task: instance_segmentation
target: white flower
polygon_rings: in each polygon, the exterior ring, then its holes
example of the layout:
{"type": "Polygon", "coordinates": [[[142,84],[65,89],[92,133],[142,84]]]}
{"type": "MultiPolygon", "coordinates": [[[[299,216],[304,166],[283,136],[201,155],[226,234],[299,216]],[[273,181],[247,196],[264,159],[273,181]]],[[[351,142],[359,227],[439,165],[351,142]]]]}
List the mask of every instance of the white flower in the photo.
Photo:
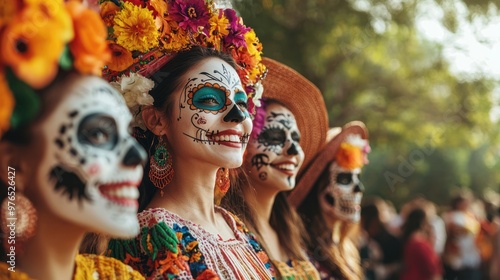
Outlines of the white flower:
{"type": "Polygon", "coordinates": [[[123,95],[129,109],[138,105],[153,105],[154,100],[152,96],[148,93],[154,86],[154,82],[151,80],[139,74],[131,72],[129,76],[122,75],[119,80],[119,82],[111,82],[112,86],[118,90],[123,95]]]}
{"type": "Polygon", "coordinates": [[[360,148],[364,148],[366,146],[367,142],[368,141],[364,139],[358,134],[348,134],[346,138],[346,142],[354,146],[356,146],[360,148]]]}
{"type": "Polygon", "coordinates": [[[129,109],[134,117],[132,124],[134,126],[138,126],[144,129],[145,128],[144,123],[142,119],[141,108],[144,105],[153,105],[154,101],[153,97],[148,93],[154,86],[154,82],[151,80],[139,74],[135,73],[130,73],[129,76],[123,75],[120,77],[119,82],[112,82],[111,85],[120,92],[123,96],[129,109]]]}
{"type": "Polygon", "coordinates": [[[259,82],[255,83],[254,86],[255,92],[255,96],[251,99],[253,99],[253,103],[254,103],[256,107],[261,107],[261,100],[264,90],[264,88],[260,80],[259,82]]]}

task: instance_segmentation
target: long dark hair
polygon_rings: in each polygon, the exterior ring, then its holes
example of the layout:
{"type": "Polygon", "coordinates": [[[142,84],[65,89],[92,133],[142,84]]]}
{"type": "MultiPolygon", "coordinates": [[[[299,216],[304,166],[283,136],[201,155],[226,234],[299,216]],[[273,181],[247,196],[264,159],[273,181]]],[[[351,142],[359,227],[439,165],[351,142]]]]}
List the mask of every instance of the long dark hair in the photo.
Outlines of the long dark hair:
{"type": "Polygon", "coordinates": [[[402,227],[402,234],[401,236],[403,243],[406,243],[410,238],[412,234],[420,230],[425,230],[428,225],[428,222],[426,212],[421,208],[414,208],[407,216],[405,222],[402,227]]]}
{"type": "MultiPolygon", "coordinates": [[[[195,46],[190,49],[177,54],[156,73],[151,77],[155,82],[155,87],[150,91],[150,95],[155,99],[153,105],[157,110],[162,111],[169,116],[168,121],[172,120],[174,102],[173,93],[181,86],[183,75],[203,60],[210,58],[218,58],[226,62],[237,70],[237,65],[231,55],[217,50],[198,46],[195,46]]],[[[150,202],[157,190],[148,177],[150,166],[148,161],[145,167],[143,179],[140,188],[139,211],[144,210],[150,202]]],[[[140,129],[136,129],[135,135],[140,144],[144,147],[150,156],[155,153],[155,147],[158,141],[158,137],[148,130],[144,131],[140,129]]]]}
{"type": "MultiPolygon", "coordinates": [[[[306,243],[303,234],[305,231],[300,218],[293,207],[292,208],[287,199],[287,192],[281,192],[276,195],[272,208],[269,222],[271,226],[276,232],[279,238],[280,245],[291,259],[298,260],[305,260],[304,249],[306,243]]],[[[251,231],[255,234],[265,247],[265,242],[258,229],[255,217],[255,207],[249,204],[248,196],[257,196],[248,179],[248,175],[242,166],[238,170],[238,178],[231,178],[231,186],[228,192],[222,200],[221,205],[239,216],[251,231]]],[[[254,120],[254,129],[262,127],[265,117],[260,114],[269,104],[276,103],[282,105],[278,100],[266,99],[263,103],[262,107],[258,108],[256,117],[254,120]]],[[[256,137],[256,133],[252,132],[252,137],[256,137]]]]}
{"type": "Polygon", "coordinates": [[[333,228],[328,224],[323,215],[318,198],[320,193],[329,183],[329,169],[325,168],[304,200],[299,206],[297,210],[304,224],[308,241],[307,246],[310,256],[324,267],[328,269],[330,275],[337,279],[362,279],[362,272],[359,266],[354,267],[349,264],[354,259],[359,261],[359,254],[351,237],[357,230],[357,225],[353,223],[342,222],[340,230],[341,238],[339,244],[335,244],[332,235],[333,228]],[[348,264],[347,260],[350,260],[348,264]]]}
{"type": "MultiPolygon", "coordinates": [[[[186,73],[204,59],[211,58],[218,58],[226,62],[237,70],[237,65],[234,61],[231,55],[212,49],[196,46],[194,46],[188,50],[182,51],[178,53],[150,78],[154,80],[155,86],[149,93],[154,99],[153,106],[159,111],[163,111],[168,117],[168,121],[172,120],[174,101],[173,94],[181,85],[184,74],[186,73]]],[[[144,169],[144,175],[139,190],[140,192],[138,212],[143,211],[151,201],[157,190],[149,178],[150,164],[148,160],[144,169]]],[[[87,234],[80,248],[80,252],[85,253],[103,253],[106,249],[109,238],[101,234],[92,234],[87,234]]],[[[137,127],[134,132],[134,136],[147,152],[149,157],[155,153],[156,145],[158,142],[158,137],[149,130],[145,131],[137,127]]]]}

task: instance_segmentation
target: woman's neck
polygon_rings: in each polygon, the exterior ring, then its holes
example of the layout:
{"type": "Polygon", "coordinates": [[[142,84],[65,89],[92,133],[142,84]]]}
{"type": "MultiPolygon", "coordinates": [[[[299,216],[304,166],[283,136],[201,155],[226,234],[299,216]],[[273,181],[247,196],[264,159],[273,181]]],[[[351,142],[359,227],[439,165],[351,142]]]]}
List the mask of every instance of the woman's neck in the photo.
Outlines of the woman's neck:
{"type": "Polygon", "coordinates": [[[245,199],[249,205],[252,205],[256,229],[259,236],[259,240],[264,247],[265,250],[272,260],[276,260],[284,262],[288,261],[290,258],[280,244],[280,237],[270,223],[271,216],[276,197],[279,192],[270,188],[250,182],[250,187],[245,188],[245,199]],[[255,186],[255,190],[252,186],[255,186]]]}
{"type": "Polygon", "coordinates": [[[257,230],[264,226],[268,227],[271,225],[269,223],[273,207],[276,197],[279,192],[274,189],[265,187],[257,182],[250,180],[249,183],[249,187],[244,189],[244,195],[247,203],[251,205],[255,213],[255,219],[257,230]]]}
{"type": "Polygon", "coordinates": [[[215,167],[207,167],[191,166],[188,164],[183,165],[180,163],[174,165],[174,178],[163,190],[163,198],[158,190],[147,208],[163,208],[180,216],[185,219],[201,225],[211,224],[213,225],[217,223],[215,211],[214,192],[217,168],[215,167]]]}
{"type": "Polygon", "coordinates": [[[61,220],[49,215],[45,215],[42,213],[38,213],[38,225],[36,235],[29,240],[24,245],[24,252],[18,255],[19,270],[23,271],[33,278],[38,279],[72,279],[75,268],[75,260],[80,244],[83,239],[85,232],[82,228],[75,226],[67,221],[61,220]]]}

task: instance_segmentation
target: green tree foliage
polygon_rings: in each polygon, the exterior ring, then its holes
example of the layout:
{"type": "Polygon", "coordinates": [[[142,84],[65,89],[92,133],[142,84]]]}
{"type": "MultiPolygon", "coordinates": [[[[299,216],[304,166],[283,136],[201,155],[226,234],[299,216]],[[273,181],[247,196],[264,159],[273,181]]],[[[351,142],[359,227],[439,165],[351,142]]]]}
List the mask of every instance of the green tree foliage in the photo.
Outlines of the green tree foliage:
{"type": "MultiPolygon", "coordinates": [[[[443,57],[443,46],[438,43],[427,41],[414,29],[421,1],[366,0],[362,1],[328,0],[246,0],[235,2],[235,6],[243,16],[246,24],[254,28],[264,46],[264,55],[279,60],[297,70],[318,86],[323,94],[329,114],[330,126],[341,126],[350,120],[363,120],[369,128],[371,145],[374,151],[371,156],[372,163],[365,168],[365,183],[368,193],[378,194],[399,204],[418,192],[442,204],[447,201],[451,189],[458,186],[470,187],[479,192],[483,189],[477,185],[497,188],[499,177],[493,175],[499,168],[495,157],[489,165],[481,165],[474,162],[478,157],[476,148],[488,144],[486,151],[492,151],[498,141],[498,130],[490,118],[490,112],[494,104],[492,93],[498,82],[486,77],[463,78],[455,76],[450,72],[449,64],[443,57]],[[415,152],[427,150],[433,150],[413,165],[414,171],[404,176],[398,170],[402,158],[408,161],[415,152]],[[385,175],[387,172],[403,178],[389,184],[385,175]]],[[[483,0],[467,1],[462,2],[468,10],[466,18],[496,16],[497,6],[492,2],[483,0]]],[[[439,0],[433,4],[446,12],[442,22],[451,31],[457,30],[456,0],[439,0]]]]}

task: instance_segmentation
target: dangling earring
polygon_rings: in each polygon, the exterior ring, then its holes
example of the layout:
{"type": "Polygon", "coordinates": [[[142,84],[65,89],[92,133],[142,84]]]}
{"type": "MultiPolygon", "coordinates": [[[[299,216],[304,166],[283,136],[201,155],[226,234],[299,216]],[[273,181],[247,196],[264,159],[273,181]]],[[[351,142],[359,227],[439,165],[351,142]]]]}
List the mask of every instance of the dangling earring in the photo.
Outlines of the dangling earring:
{"type": "MultiPolygon", "coordinates": [[[[22,251],[22,244],[35,235],[38,217],[37,216],[36,210],[30,200],[20,192],[19,192],[7,197],[3,200],[1,207],[1,221],[2,229],[5,235],[14,237],[16,240],[16,247],[22,251]]],[[[4,244],[6,248],[9,248],[11,243],[8,241],[10,240],[7,236],[4,240],[4,244]]]]}
{"type": "Polygon", "coordinates": [[[174,170],[172,164],[172,158],[167,149],[166,143],[164,142],[163,137],[160,137],[159,141],[155,148],[155,152],[153,154],[150,158],[150,164],[149,177],[151,181],[156,188],[160,189],[162,198],[164,193],[163,191],[164,187],[168,185],[172,181],[174,174],[174,170]]]}
{"type": "Polygon", "coordinates": [[[219,205],[222,199],[229,189],[230,185],[229,170],[228,168],[219,168],[217,171],[215,189],[215,202],[218,206],[219,205]]]}

